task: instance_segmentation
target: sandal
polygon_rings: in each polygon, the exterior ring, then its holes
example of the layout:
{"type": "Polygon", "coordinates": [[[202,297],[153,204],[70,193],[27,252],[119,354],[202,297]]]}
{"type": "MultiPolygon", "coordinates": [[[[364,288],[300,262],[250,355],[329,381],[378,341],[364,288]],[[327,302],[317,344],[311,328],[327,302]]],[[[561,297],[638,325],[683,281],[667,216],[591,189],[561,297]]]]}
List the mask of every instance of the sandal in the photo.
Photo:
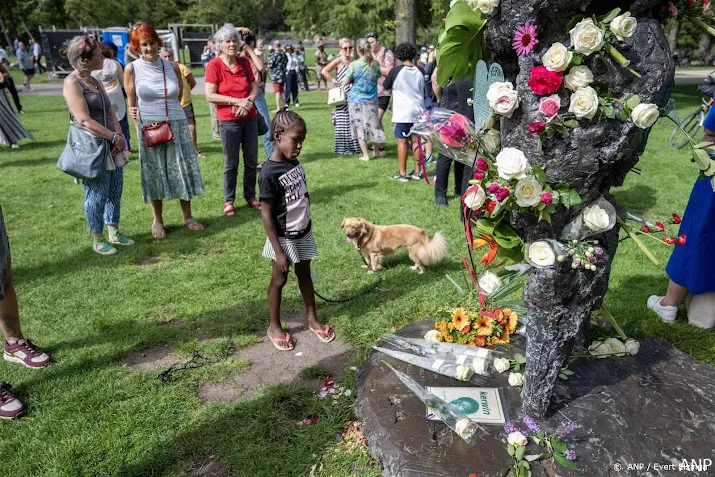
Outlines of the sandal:
{"type": "Polygon", "coordinates": [[[312,330],[320,340],[325,343],[329,343],[335,339],[335,333],[327,323],[323,330],[310,328],[311,332],[312,330]],[[332,332],[332,337],[331,335],[332,332]]]}
{"type": "Polygon", "coordinates": [[[122,235],[117,231],[109,231],[109,235],[108,242],[112,244],[115,244],[124,246],[128,246],[134,244],[134,240],[126,236],[122,235]]]}
{"type": "Polygon", "coordinates": [[[113,247],[107,242],[103,239],[97,239],[93,241],[92,248],[93,251],[102,255],[112,255],[117,253],[117,249],[113,247]]]}
{"type": "Polygon", "coordinates": [[[152,235],[153,237],[158,239],[162,239],[166,238],[166,232],[163,223],[154,223],[152,226],[152,235]]]}
{"type": "Polygon", "coordinates": [[[261,204],[255,199],[251,199],[247,201],[247,204],[254,209],[259,210],[261,210],[261,204]]]}
{"type": "Polygon", "coordinates": [[[285,338],[273,338],[267,333],[268,338],[270,339],[275,348],[281,351],[290,351],[294,349],[294,345],[292,343],[292,339],[291,335],[287,332],[285,332],[285,338]],[[284,343],[288,346],[283,347],[278,343],[284,343]]]}
{"type": "Polygon", "coordinates": [[[184,225],[186,225],[189,230],[194,231],[199,231],[204,230],[204,226],[193,218],[189,218],[184,220],[184,225]]]}
{"type": "Polygon", "coordinates": [[[232,216],[235,214],[235,210],[232,202],[226,202],[223,207],[223,214],[226,216],[232,216]]]}

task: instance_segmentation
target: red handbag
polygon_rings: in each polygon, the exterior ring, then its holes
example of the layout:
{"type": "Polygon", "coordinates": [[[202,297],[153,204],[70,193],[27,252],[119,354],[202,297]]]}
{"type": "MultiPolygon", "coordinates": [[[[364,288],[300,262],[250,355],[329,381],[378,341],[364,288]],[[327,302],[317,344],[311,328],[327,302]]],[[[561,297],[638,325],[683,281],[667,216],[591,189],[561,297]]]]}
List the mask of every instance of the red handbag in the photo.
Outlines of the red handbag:
{"type": "MultiPolygon", "coordinates": [[[[164,121],[153,122],[148,126],[143,126],[142,131],[145,146],[152,147],[167,143],[173,140],[175,137],[168,122],[168,103],[166,81],[166,76],[164,64],[164,60],[161,58],[164,84],[165,113],[166,117],[164,121]]],[[[139,114],[139,120],[141,124],[141,118],[139,114]]]]}

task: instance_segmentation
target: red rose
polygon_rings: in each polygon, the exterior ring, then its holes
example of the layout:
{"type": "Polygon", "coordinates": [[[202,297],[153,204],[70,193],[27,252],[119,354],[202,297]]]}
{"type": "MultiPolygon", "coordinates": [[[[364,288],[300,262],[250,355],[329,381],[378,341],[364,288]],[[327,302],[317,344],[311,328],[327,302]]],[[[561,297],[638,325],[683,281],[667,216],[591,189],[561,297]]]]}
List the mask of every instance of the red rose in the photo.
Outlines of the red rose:
{"type": "Polygon", "coordinates": [[[471,326],[467,325],[467,326],[463,328],[462,333],[467,334],[471,331],[471,326]]]}
{"type": "Polygon", "coordinates": [[[681,217],[677,214],[672,214],[673,218],[673,224],[680,224],[682,221],[681,217]]]}
{"type": "Polygon", "coordinates": [[[540,201],[546,205],[551,205],[553,202],[553,196],[551,193],[547,192],[543,192],[540,197],[540,201]]]}
{"type": "Polygon", "coordinates": [[[495,209],[498,204],[498,202],[496,201],[490,201],[486,206],[487,211],[490,213],[492,213],[495,209]]]}
{"type": "Polygon", "coordinates": [[[531,123],[529,129],[529,134],[541,133],[542,132],[546,130],[546,126],[544,122],[538,121],[531,123]]]}
{"type": "Polygon", "coordinates": [[[657,221],[655,225],[660,231],[664,231],[665,229],[664,225],[660,222],[657,221]]]}
{"type": "Polygon", "coordinates": [[[686,243],[687,239],[687,238],[686,234],[680,234],[675,240],[675,244],[678,245],[683,245],[686,243]]]}
{"type": "Polygon", "coordinates": [[[665,243],[669,245],[673,245],[675,243],[675,239],[665,237],[661,240],[665,243]]]}
{"type": "Polygon", "coordinates": [[[686,4],[689,6],[690,6],[694,5],[695,1],[696,0],[686,0],[686,4]]]}
{"type": "Polygon", "coordinates": [[[649,233],[650,232],[650,228],[646,225],[643,225],[641,228],[642,231],[646,233],[649,233]]]}
{"type": "Polygon", "coordinates": [[[528,85],[535,94],[542,96],[554,93],[561,87],[563,80],[563,76],[562,72],[550,71],[544,66],[531,67],[531,77],[528,81],[528,85]]]}

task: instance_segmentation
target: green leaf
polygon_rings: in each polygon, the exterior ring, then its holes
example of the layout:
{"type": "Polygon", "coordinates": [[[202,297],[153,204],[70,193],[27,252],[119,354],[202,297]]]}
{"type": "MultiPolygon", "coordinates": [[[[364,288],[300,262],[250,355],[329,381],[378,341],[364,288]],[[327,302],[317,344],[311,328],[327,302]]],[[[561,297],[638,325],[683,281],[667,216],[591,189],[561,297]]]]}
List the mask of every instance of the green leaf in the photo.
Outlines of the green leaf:
{"type": "Polygon", "coordinates": [[[715,160],[711,159],[709,168],[704,171],[703,171],[706,176],[711,176],[715,175],[715,160]]]}
{"type": "Polygon", "coordinates": [[[465,1],[458,1],[449,11],[445,20],[444,31],[440,36],[437,52],[437,60],[440,66],[437,76],[437,80],[440,85],[445,86],[454,78],[473,78],[478,60],[489,60],[489,52],[486,46],[483,30],[486,24],[487,18],[480,10],[474,11],[465,1]]]}
{"type": "Polygon", "coordinates": [[[562,373],[559,373],[558,376],[561,379],[565,381],[566,381],[570,378],[568,376],[562,373]]]}
{"type": "Polygon", "coordinates": [[[570,370],[567,368],[563,368],[561,371],[561,373],[566,374],[564,375],[570,376],[574,374],[574,371],[570,370]]]}
{"type": "Polygon", "coordinates": [[[573,129],[579,127],[579,123],[578,121],[574,119],[570,119],[563,122],[564,126],[573,129]]]}
{"type": "Polygon", "coordinates": [[[512,249],[523,246],[523,241],[513,229],[507,223],[500,223],[494,227],[492,236],[493,236],[495,242],[501,247],[512,249]]]}
{"type": "Polygon", "coordinates": [[[544,169],[538,166],[532,166],[532,169],[535,176],[537,180],[541,183],[545,183],[546,181],[546,177],[544,169]]]}
{"type": "Polygon", "coordinates": [[[551,436],[549,440],[552,449],[556,452],[565,452],[568,448],[568,447],[562,440],[555,436],[551,436]]]}
{"type": "Polygon", "coordinates": [[[524,456],[525,451],[525,447],[523,446],[518,446],[516,449],[515,454],[515,458],[518,460],[522,460],[524,456]]]}
{"type": "Polygon", "coordinates": [[[629,115],[625,109],[625,108],[623,110],[622,108],[619,114],[619,120],[624,121],[624,122],[627,121],[629,115]]]}
{"type": "Polygon", "coordinates": [[[625,104],[629,106],[632,109],[639,105],[641,103],[641,99],[639,95],[632,94],[632,95],[628,97],[625,104]]]}
{"type": "Polygon", "coordinates": [[[551,224],[551,214],[550,214],[545,210],[540,210],[538,215],[539,221],[543,220],[550,224],[551,224]]]}
{"type": "Polygon", "coordinates": [[[616,8],[611,11],[603,18],[602,22],[604,23],[608,23],[610,22],[620,13],[621,9],[620,8],[616,8]]]}
{"type": "Polygon", "coordinates": [[[570,65],[571,66],[577,66],[582,64],[583,60],[583,55],[578,53],[575,53],[572,58],[570,65]]]}
{"type": "Polygon", "coordinates": [[[524,355],[520,353],[515,353],[513,357],[514,361],[518,362],[516,363],[524,364],[526,363],[526,359],[524,355]]]}
{"type": "Polygon", "coordinates": [[[605,116],[610,119],[615,119],[616,113],[615,109],[612,104],[608,104],[608,105],[603,106],[602,111],[605,116]]]}
{"type": "Polygon", "coordinates": [[[556,207],[554,204],[550,204],[544,209],[546,213],[551,214],[555,213],[556,211],[556,207]]]}
{"type": "Polygon", "coordinates": [[[574,28],[575,25],[586,17],[587,16],[583,14],[579,14],[572,17],[572,18],[567,25],[565,31],[569,31],[574,28]]]}
{"type": "Polygon", "coordinates": [[[569,188],[565,185],[557,185],[555,189],[559,192],[560,201],[565,207],[569,208],[572,206],[576,206],[582,204],[582,199],[579,194],[575,191],[569,188]]]}
{"type": "Polygon", "coordinates": [[[531,462],[535,461],[542,460],[547,457],[548,457],[549,453],[541,453],[539,454],[534,454],[526,455],[525,458],[526,461],[531,462]]]}
{"type": "Polygon", "coordinates": [[[555,453],[554,455],[554,459],[562,466],[569,469],[577,471],[581,471],[582,470],[578,467],[572,462],[566,459],[565,455],[562,453],[555,453]]]}
{"type": "Polygon", "coordinates": [[[522,460],[519,465],[525,469],[530,469],[530,465],[528,461],[524,460],[522,460]]]}
{"type": "Polygon", "coordinates": [[[707,170],[710,166],[710,162],[711,160],[707,152],[702,149],[695,148],[693,151],[693,158],[700,170],[703,171],[707,170]]]}
{"type": "Polygon", "coordinates": [[[509,444],[507,447],[508,454],[513,457],[515,454],[515,449],[513,445],[509,444]]]}

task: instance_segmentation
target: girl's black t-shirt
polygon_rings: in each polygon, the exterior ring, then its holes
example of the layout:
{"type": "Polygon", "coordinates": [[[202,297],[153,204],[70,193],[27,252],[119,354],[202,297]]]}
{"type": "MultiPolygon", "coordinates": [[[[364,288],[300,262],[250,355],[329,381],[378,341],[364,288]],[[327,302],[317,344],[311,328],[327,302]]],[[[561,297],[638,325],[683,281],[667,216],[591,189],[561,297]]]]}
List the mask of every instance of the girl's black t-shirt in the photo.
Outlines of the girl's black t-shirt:
{"type": "Polygon", "coordinates": [[[307,234],[311,226],[309,199],[304,168],[297,160],[284,159],[280,162],[269,160],[265,161],[259,176],[259,196],[261,201],[272,201],[272,218],[275,225],[276,232],[279,237],[299,238],[307,234]]]}

